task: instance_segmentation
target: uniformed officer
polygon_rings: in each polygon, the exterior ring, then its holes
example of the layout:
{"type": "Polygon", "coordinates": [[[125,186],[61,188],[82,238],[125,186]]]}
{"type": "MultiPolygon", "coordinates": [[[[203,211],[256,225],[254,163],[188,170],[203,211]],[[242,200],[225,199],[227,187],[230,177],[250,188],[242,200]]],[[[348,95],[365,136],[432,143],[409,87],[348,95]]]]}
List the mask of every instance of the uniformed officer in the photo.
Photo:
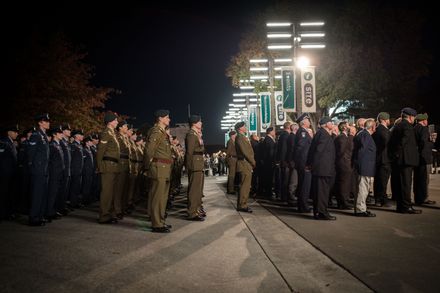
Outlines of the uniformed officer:
{"type": "Polygon", "coordinates": [[[83,203],[86,205],[92,203],[94,199],[92,193],[92,187],[95,170],[93,154],[91,148],[93,144],[91,136],[86,136],[84,140],[83,155],[84,153],[84,164],[82,172],[82,185],[81,192],[83,199],[83,203]]]}
{"type": "Polygon", "coordinates": [[[125,120],[118,123],[116,136],[120,147],[119,171],[118,175],[116,179],[116,191],[114,201],[114,206],[116,214],[118,219],[123,219],[124,211],[123,209],[126,204],[128,197],[128,183],[130,167],[130,147],[129,142],[127,136],[128,128],[128,124],[125,120]]]}
{"type": "Polygon", "coordinates": [[[306,170],[306,162],[310,146],[312,141],[312,137],[309,133],[310,127],[310,120],[308,114],[305,113],[298,117],[296,121],[300,126],[296,134],[295,139],[294,159],[295,167],[297,171],[298,175],[298,188],[297,186],[298,194],[298,212],[308,213],[310,210],[308,203],[308,200],[310,196],[311,174],[309,170],[306,170]]]}
{"type": "Polygon", "coordinates": [[[228,169],[227,191],[228,194],[235,194],[235,179],[236,173],[237,155],[235,145],[235,139],[237,135],[235,131],[234,132],[233,130],[229,132],[229,138],[230,138],[227,143],[227,152],[226,150],[228,169]]]}
{"type": "Polygon", "coordinates": [[[413,125],[415,117],[417,113],[414,109],[407,107],[401,110],[401,122],[394,126],[393,130],[391,132],[388,148],[389,155],[392,162],[392,171],[398,173],[398,176],[394,176],[395,183],[393,193],[396,193],[397,212],[407,214],[419,214],[423,211],[414,209],[411,202],[411,188],[413,168],[419,165],[419,155],[413,125]]]}
{"type": "Polygon", "coordinates": [[[72,133],[73,141],[70,146],[71,146],[71,181],[69,197],[70,208],[80,208],[82,205],[81,201],[82,201],[81,189],[82,187],[82,175],[84,163],[84,152],[82,142],[84,138],[84,134],[82,130],[73,130],[72,133]]]}
{"type": "Polygon", "coordinates": [[[64,159],[64,163],[65,169],[64,167],[63,177],[60,190],[60,195],[57,200],[57,210],[63,215],[67,215],[69,210],[67,209],[66,204],[70,190],[71,176],[71,147],[69,141],[71,134],[71,126],[67,123],[62,125],[63,136],[60,142],[63,152],[64,159]]]}
{"type": "Polygon", "coordinates": [[[147,145],[146,145],[144,153],[144,167],[147,171],[148,177],[150,178],[151,184],[149,195],[149,212],[151,219],[153,232],[164,233],[170,232],[171,225],[165,225],[165,213],[168,196],[171,172],[171,167],[173,163],[171,150],[169,141],[166,133],[165,128],[169,126],[170,120],[168,110],[157,110],[154,115],[155,115],[156,122],[149,132],[147,145]]]}
{"type": "Polygon", "coordinates": [[[18,154],[18,162],[19,192],[19,211],[24,214],[28,214],[30,207],[30,172],[27,153],[27,149],[29,145],[29,140],[32,134],[36,130],[35,126],[24,131],[23,136],[19,145],[18,154]]]}
{"type": "Polygon", "coordinates": [[[311,192],[313,200],[313,206],[314,218],[318,220],[336,220],[336,217],[330,215],[327,209],[328,207],[330,190],[335,174],[335,145],[331,133],[333,129],[333,123],[329,117],[323,117],[319,122],[320,127],[313,139],[308,154],[306,168],[312,172],[312,187],[311,192]]]}
{"type": "Polygon", "coordinates": [[[97,146],[99,143],[99,135],[95,133],[91,135],[92,139],[91,151],[92,151],[94,163],[94,169],[95,171],[93,176],[92,189],[92,195],[94,200],[99,200],[99,197],[101,185],[101,179],[100,175],[97,170],[98,170],[97,161],[96,162],[97,152],[97,146]]]}
{"type": "Polygon", "coordinates": [[[250,191],[252,176],[253,169],[257,166],[254,157],[254,153],[251,145],[249,140],[246,136],[247,131],[246,126],[244,122],[239,122],[235,125],[235,129],[237,132],[237,136],[235,140],[236,151],[237,155],[237,171],[239,174],[240,178],[239,195],[237,201],[237,210],[244,212],[252,213],[252,209],[248,205],[247,203],[250,191]]]}
{"type": "Polygon", "coordinates": [[[97,148],[97,162],[98,170],[101,176],[100,212],[99,213],[99,223],[103,224],[112,223],[116,223],[117,221],[113,205],[116,187],[116,178],[119,172],[120,149],[118,141],[115,134],[115,129],[118,124],[118,116],[111,112],[107,112],[104,117],[105,128],[100,135],[100,141],[97,148]]]}
{"type": "Polygon", "coordinates": [[[35,121],[38,123],[38,127],[36,131],[31,134],[29,141],[29,145],[27,149],[28,162],[31,173],[31,207],[29,215],[29,226],[41,226],[45,224],[44,216],[47,205],[48,188],[48,184],[49,142],[46,132],[50,126],[50,119],[47,113],[35,117],[35,121]]]}
{"type": "Polygon", "coordinates": [[[204,144],[201,136],[202,124],[201,117],[198,115],[190,115],[189,120],[190,130],[186,136],[185,143],[186,148],[185,159],[185,164],[188,175],[188,206],[187,211],[189,220],[198,221],[203,221],[205,213],[201,212],[202,206],[203,185],[204,175],[203,168],[204,170],[204,144]]]}
{"type": "Polygon", "coordinates": [[[137,149],[135,141],[137,137],[136,131],[131,123],[128,127],[127,137],[129,145],[130,150],[129,154],[130,158],[130,164],[128,180],[128,188],[127,199],[124,203],[123,209],[125,213],[130,214],[135,209],[134,202],[134,196],[136,184],[136,180],[141,166],[141,157],[138,157],[137,149]]]}
{"type": "Polygon", "coordinates": [[[48,199],[47,203],[46,218],[50,221],[54,219],[59,219],[61,216],[61,214],[57,212],[57,208],[56,204],[61,194],[62,185],[65,166],[63,149],[60,143],[63,137],[63,132],[61,127],[56,127],[51,130],[52,139],[50,143],[49,170],[48,199]]]}
{"type": "Polygon", "coordinates": [[[136,150],[138,162],[137,167],[137,175],[135,189],[133,196],[133,203],[135,206],[139,199],[141,193],[141,189],[145,187],[146,181],[145,175],[142,171],[143,167],[144,145],[144,137],[139,133],[136,138],[135,142],[136,146],[136,150]]]}
{"type": "Polygon", "coordinates": [[[13,218],[13,216],[16,210],[15,189],[17,177],[17,150],[14,142],[18,135],[19,130],[17,125],[16,125],[5,128],[6,136],[0,138],[0,220],[13,218]]]}

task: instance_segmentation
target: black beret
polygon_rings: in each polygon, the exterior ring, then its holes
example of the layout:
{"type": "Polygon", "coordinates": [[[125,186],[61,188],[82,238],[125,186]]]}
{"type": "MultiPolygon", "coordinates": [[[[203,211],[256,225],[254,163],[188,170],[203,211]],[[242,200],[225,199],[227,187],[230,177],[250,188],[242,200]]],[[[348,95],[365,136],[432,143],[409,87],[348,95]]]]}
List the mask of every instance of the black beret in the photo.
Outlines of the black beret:
{"type": "Polygon", "coordinates": [[[129,126],[127,122],[128,121],[123,120],[119,122],[117,126],[117,128],[119,128],[125,125],[127,125],[127,128],[129,126]]]}
{"type": "Polygon", "coordinates": [[[231,136],[236,134],[236,131],[233,130],[229,132],[229,136],[231,137],[231,136]]]}
{"type": "Polygon", "coordinates": [[[303,120],[307,118],[308,119],[310,119],[307,113],[303,113],[303,114],[299,116],[296,120],[296,124],[297,122],[298,124],[303,120]]]}
{"type": "Polygon", "coordinates": [[[332,120],[328,117],[324,116],[326,117],[322,117],[319,121],[319,125],[324,125],[328,123],[328,122],[332,122],[332,120]]]}
{"type": "Polygon", "coordinates": [[[189,124],[194,124],[199,122],[200,120],[201,122],[201,116],[199,115],[191,115],[189,118],[189,124]]]}
{"type": "Polygon", "coordinates": [[[92,136],[89,135],[84,138],[84,142],[92,141],[93,137],[92,139],[92,136]]]}
{"type": "Polygon", "coordinates": [[[70,124],[66,123],[67,124],[63,124],[61,127],[61,128],[63,131],[66,130],[71,130],[70,124]]]}
{"type": "Polygon", "coordinates": [[[416,116],[417,115],[417,111],[409,107],[406,107],[402,109],[401,113],[404,114],[412,116],[416,116]]]}
{"type": "Polygon", "coordinates": [[[95,133],[91,135],[92,139],[99,140],[99,135],[95,133]]]}
{"type": "Polygon", "coordinates": [[[72,136],[72,137],[76,135],[84,135],[84,133],[82,129],[76,129],[78,130],[73,130],[71,134],[72,136]]]}
{"type": "Polygon", "coordinates": [[[168,110],[160,109],[161,110],[157,110],[154,112],[154,116],[157,118],[161,117],[165,117],[165,116],[169,115],[169,111],[168,110]]]}
{"type": "Polygon", "coordinates": [[[144,139],[145,138],[141,135],[138,135],[136,138],[135,142],[138,142],[144,139]]]}
{"type": "Polygon", "coordinates": [[[35,117],[34,119],[36,122],[45,121],[49,122],[50,121],[49,114],[47,113],[43,113],[45,114],[40,114],[36,116],[35,117]]]}
{"type": "Polygon", "coordinates": [[[106,124],[113,121],[119,117],[114,113],[112,112],[106,112],[104,116],[104,123],[106,124]]]}
{"type": "Polygon", "coordinates": [[[273,131],[275,129],[273,127],[269,127],[266,129],[266,133],[269,133],[273,131]]]}
{"type": "Polygon", "coordinates": [[[239,129],[244,126],[245,126],[245,122],[242,121],[235,124],[235,130],[238,131],[238,129],[239,129]]]}
{"type": "Polygon", "coordinates": [[[61,126],[57,126],[59,127],[52,128],[50,131],[52,135],[56,133],[63,133],[63,128],[62,130],[61,126]]]}

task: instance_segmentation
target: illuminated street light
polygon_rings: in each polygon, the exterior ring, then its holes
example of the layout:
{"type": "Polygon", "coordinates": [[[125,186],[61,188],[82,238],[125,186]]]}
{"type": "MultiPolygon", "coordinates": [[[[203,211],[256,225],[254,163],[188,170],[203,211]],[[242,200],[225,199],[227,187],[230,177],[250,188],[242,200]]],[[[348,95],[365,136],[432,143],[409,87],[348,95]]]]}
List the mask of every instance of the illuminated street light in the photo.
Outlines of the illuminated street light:
{"type": "Polygon", "coordinates": [[[267,71],[268,69],[268,67],[252,67],[251,66],[250,71],[267,71]]]}
{"type": "Polygon", "coordinates": [[[299,68],[303,68],[310,65],[310,60],[308,58],[304,57],[299,57],[297,60],[297,65],[299,68]]]}
{"type": "Polygon", "coordinates": [[[278,22],[280,23],[276,22],[277,23],[272,22],[270,23],[265,24],[268,26],[266,27],[290,27],[291,25],[291,23],[289,22],[278,22]]]}
{"type": "Polygon", "coordinates": [[[302,44],[301,43],[300,48],[307,49],[317,49],[323,48],[327,47],[323,44],[302,44]]]}
{"type": "Polygon", "coordinates": [[[252,59],[248,62],[253,63],[267,63],[268,61],[268,59],[252,59]]]}
{"type": "Polygon", "coordinates": [[[256,87],[252,86],[240,86],[240,89],[244,90],[245,89],[253,89],[256,87]]]}
{"type": "Polygon", "coordinates": [[[322,26],[326,24],[323,22],[303,22],[299,24],[301,25],[299,26],[322,26]]]}
{"type": "Polygon", "coordinates": [[[290,33],[269,33],[268,35],[267,33],[267,38],[291,38],[292,36],[292,34],[290,33]]]}
{"type": "Polygon", "coordinates": [[[270,50],[283,50],[292,49],[292,45],[288,44],[275,44],[273,45],[268,45],[267,49],[268,48],[270,50]]]}

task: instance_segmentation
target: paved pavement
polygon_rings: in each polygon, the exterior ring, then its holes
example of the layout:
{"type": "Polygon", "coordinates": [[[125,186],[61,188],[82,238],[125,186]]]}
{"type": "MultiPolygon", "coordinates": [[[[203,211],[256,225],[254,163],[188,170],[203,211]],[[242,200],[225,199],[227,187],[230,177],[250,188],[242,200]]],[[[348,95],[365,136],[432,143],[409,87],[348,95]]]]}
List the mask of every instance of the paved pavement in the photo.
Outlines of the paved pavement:
{"type": "MultiPolygon", "coordinates": [[[[315,221],[292,213],[288,208],[271,203],[252,203],[255,213],[249,214],[236,212],[234,208],[236,197],[224,195],[225,177],[206,177],[204,204],[209,215],[206,222],[190,222],[185,219],[186,198],[183,194],[177,198],[175,206],[169,214],[168,222],[173,225],[172,234],[151,234],[150,223],[146,221],[144,208],[139,208],[134,214],[115,225],[100,225],[96,223],[97,206],[75,211],[67,217],[43,227],[29,227],[25,225],[25,218],[0,224],[0,292],[293,292],[369,292],[373,291],[390,292],[438,292],[437,278],[440,249],[438,238],[439,210],[424,208],[423,215],[400,215],[387,211],[379,211],[377,219],[360,219],[347,215],[338,215],[338,221],[332,222],[315,221]],[[406,255],[407,262],[399,261],[401,255],[406,255]]],[[[435,196],[440,195],[440,179],[433,183],[435,196]]]]}

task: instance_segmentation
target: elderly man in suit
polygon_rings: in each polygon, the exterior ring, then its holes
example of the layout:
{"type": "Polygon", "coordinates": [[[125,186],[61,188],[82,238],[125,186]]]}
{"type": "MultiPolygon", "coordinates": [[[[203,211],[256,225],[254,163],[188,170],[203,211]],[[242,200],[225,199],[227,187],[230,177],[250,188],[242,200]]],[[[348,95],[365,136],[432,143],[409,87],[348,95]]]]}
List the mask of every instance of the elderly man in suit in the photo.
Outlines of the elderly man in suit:
{"type": "Polygon", "coordinates": [[[359,132],[354,139],[353,161],[357,176],[358,190],[357,194],[355,197],[355,205],[354,212],[356,216],[363,217],[375,217],[375,214],[367,210],[366,201],[369,191],[369,187],[374,177],[376,161],[376,145],[371,135],[375,132],[375,122],[372,118],[365,120],[364,129],[359,132]]]}

